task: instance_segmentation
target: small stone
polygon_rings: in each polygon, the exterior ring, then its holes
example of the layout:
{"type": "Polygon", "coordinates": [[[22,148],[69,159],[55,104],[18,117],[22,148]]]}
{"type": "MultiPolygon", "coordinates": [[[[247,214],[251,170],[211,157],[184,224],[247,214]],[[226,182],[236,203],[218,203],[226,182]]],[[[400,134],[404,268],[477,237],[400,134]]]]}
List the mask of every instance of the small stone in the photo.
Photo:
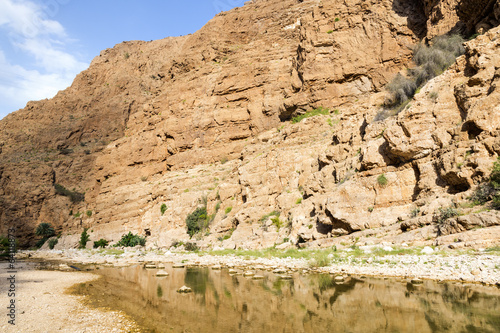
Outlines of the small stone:
{"type": "Polygon", "coordinates": [[[482,272],[478,269],[475,269],[471,271],[471,274],[475,276],[482,274],[480,273],[482,272]]]}
{"type": "Polygon", "coordinates": [[[222,268],[222,266],[220,265],[215,265],[211,267],[213,271],[214,270],[221,270],[222,268]]]}
{"type": "Polygon", "coordinates": [[[255,273],[251,271],[247,271],[242,275],[246,277],[254,276],[255,274],[255,273]]]}
{"type": "Polygon", "coordinates": [[[147,264],[143,266],[145,267],[143,268],[150,269],[154,269],[158,267],[154,264],[147,264]]]}
{"type": "Polygon", "coordinates": [[[188,293],[192,292],[192,289],[186,286],[183,286],[176,291],[179,293],[188,293]]]}
{"type": "Polygon", "coordinates": [[[233,269],[229,269],[229,274],[236,274],[239,272],[237,270],[233,269]]]}
{"type": "Polygon", "coordinates": [[[257,280],[261,280],[265,278],[264,276],[260,275],[254,275],[252,278],[252,279],[257,280]]]}
{"type": "Polygon", "coordinates": [[[169,275],[168,272],[167,272],[163,270],[159,270],[156,274],[157,277],[164,277],[169,275]]]}
{"type": "Polygon", "coordinates": [[[337,276],[335,276],[334,281],[337,282],[344,282],[344,280],[345,280],[343,276],[339,275],[337,276]]]}
{"type": "Polygon", "coordinates": [[[282,268],[278,268],[274,270],[273,273],[276,274],[284,274],[288,271],[287,270],[282,268]]]}
{"type": "Polygon", "coordinates": [[[424,249],[422,249],[421,253],[424,254],[430,254],[434,253],[434,249],[428,246],[424,247],[424,249]]]}
{"type": "Polygon", "coordinates": [[[157,265],[157,268],[160,269],[165,269],[165,265],[161,263],[157,265]]]}
{"type": "Polygon", "coordinates": [[[175,264],[171,267],[176,268],[183,268],[186,266],[184,264],[180,263],[176,264],[175,264]]]}
{"type": "Polygon", "coordinates": [[[282,274],[284,275],[280,275],[279,278],[284,280],[288,280],[293,279],[292,275],[290,275],[282,274]]]}
{"type": "Polygon", "coordinates": [[[411,282],[413,284],[418,284],[416,285],[420,284],[423,284],[423,281],[421,279],[415,278],[416,279],[412,279],[411,282]]]}

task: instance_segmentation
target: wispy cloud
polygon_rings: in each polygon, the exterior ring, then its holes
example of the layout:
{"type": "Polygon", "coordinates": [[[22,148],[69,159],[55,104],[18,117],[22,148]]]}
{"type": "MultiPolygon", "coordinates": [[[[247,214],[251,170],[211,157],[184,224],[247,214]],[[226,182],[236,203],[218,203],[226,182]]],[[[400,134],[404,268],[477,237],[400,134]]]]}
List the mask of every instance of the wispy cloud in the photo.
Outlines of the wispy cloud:
{"type": "MultiPolygon", "coordinates": [[[[30,0],[0,0],[0,29],[8,38],[8,42],[0,44],[0,98],[3,102],[0,107],[0,119],[10,112],[23,107],[30,100],[36,100],[53,97],[58,91],[69,86],[77,73],[87,68],[88,64],[78,60],[76,56],[70,53],[66,48],[73,42],[67,34],[63,26],[58,22],[49,17],[54,15],[54,8],[44,7],[30,0]],[[6,51],[10,48],[22,53],[29,62],[17,63],[15,59],[9,59],[6,51]]],[[[68,0],[59,0],[59,2],[51,1],[57,5],[67,3],[68,0]]]]}

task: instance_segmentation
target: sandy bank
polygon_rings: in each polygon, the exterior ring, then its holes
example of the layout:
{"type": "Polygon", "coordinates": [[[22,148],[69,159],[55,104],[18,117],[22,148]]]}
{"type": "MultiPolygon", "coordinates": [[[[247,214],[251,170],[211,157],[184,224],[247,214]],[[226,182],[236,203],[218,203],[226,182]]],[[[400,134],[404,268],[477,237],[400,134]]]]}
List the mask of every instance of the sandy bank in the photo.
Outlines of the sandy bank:
{"type": "Polygon", "coordinates": [[[17,332],[22,333],[31,332],[97,332],[137,332],[137,326],[123,314],[116,312],[91,309],[83,305],[81,297],[65,294],[66,289],[74,284],[92,281],[99,276],[90,273],[74,272],[48,271],[35,270],[33,264],[18,262],[15,266],[17,273],[8,273],[9,268],[7,262],[0,262],[0,304],[1,308],[0,315],[0,332],[17,332]],[[15,325],[9,324],[8,320],[12,320],[7,315],[9,305],[12,299],[15,300],[15,325]],[[15,274],[15,298],[8,295],[12,284],[6,279],[15,274]]]}

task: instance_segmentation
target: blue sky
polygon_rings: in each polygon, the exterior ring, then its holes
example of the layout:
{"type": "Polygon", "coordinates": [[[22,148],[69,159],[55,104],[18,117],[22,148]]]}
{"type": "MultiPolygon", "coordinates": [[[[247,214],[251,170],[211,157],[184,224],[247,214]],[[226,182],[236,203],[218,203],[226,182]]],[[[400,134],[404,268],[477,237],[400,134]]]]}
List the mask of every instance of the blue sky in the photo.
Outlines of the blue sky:
{"type": "Polygon", "coordinates": [[[156,0],[31,0],[0,0],[0,119],[9,113],[24,107],[28,101],[54,97],[57,92],[69,86],[77,74],[88,67],[92,59],[105,49],[127,40],[152,40],[194,33],[219,12],[243,5],[246,0],[186,0],[182,1],[156,0]]]}

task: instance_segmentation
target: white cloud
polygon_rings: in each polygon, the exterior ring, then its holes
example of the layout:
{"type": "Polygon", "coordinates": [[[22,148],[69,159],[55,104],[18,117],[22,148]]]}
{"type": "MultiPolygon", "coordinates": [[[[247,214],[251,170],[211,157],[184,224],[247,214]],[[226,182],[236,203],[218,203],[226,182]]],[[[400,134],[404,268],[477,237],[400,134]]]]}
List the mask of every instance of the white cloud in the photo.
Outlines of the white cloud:
{"type": "MultiPolygon", "coordinates": [[[[78,60],[76,56],[64,49],[72,42],[67,35],[63,26],[58,22],[49,18],[52,12],[30,0],[0,0],[0,30],[5,31],[10,43],[0,45],[0,98],[3,102],[0,108],[0,119],[9,112],[24,107],[28,101],[53,97],[58,91],[69,86],[78,73],[88,67],[88,64],[78,60]],[[16,59],[7,59],[5,51],[8,48],[13,48],[27,56],[29,63],[15,63],[16,59]]],[[[62,4],[68,1],[57,0],[62,4]]],[[[57,5],[57,1],[52,1],[57,5]]]]}

